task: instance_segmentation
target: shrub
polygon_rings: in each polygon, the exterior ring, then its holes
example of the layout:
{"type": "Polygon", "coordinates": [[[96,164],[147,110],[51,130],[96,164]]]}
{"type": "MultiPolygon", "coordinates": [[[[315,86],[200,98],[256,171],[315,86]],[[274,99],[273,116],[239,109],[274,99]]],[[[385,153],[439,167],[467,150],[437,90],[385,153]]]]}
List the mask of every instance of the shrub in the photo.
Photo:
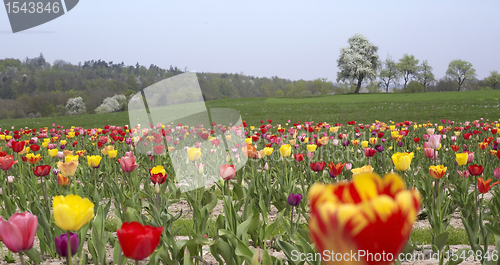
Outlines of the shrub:
{"type": "Polygon", "coordinates": [[[126,110],[125,109],[127,102],[127,98],[123,95],[114,95],[113,97],[109,97],[104,99],[103,103],[98,107],[95,109],[96,113],[102,114],[103,113],[107,113],[126,110]]]}
{"type": "Polygon", "coordinates": [[[82,114],[86,112],[86,109],[85,104],[82,97],[77,97],[75,98],[69,98],[67,102],[66,107],[71,115],[77,115],[82,114]]]}

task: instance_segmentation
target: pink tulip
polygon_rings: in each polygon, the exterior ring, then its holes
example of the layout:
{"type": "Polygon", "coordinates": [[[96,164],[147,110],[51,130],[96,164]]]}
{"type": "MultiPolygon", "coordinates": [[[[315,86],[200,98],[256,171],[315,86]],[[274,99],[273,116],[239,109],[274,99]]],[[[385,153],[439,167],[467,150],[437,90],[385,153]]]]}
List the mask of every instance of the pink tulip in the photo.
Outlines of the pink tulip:
{"type": "Polygon", "coordinates": [[[428,141],[430,136],[428,134],[424,134],[423,137],[423,139],[427,141],[427,139],[428,141]]]}
{"type": "Polygon", "coordinates": [[[430,145],[430,143],[428,142],[424,142],[424,148],[431,148],[430,145]]]}
{"type": "Polygon", "coordinates": [[[130,156],[125,156],[118,159],[118,160],[123,171],[126,172],[131,172],[139,166],[140,165],[136,164],[136,158],[135,156],[129,157],[130,156]]]}
{"type": "Polygon", "coordinates": [[[128,151],[130,152],[126,152],[125,155],[127,157],[134,157],[134,152],[132,151],[128,151]]]}
{"type": "Polygon", "coordinates": [[[346,166],[345,167],[347,171],[351,170],[352,168],[352,163],[348,163],[344,165],[346,166]]]}
{"type": "Polygon", "coordinates": [[[0,236],[3,242],[7,247],[11,251],[15,253],[28,250],[33,247],[34,239],[38,225],[38,221],[36,216],[28,212],[22,213],[16,213],[10,217],[8,221],[0,219],[0,236]]]}
{"type": "Polygon", "coordinates": [[[474,157],[474,152],[469,152],[468,155],[468,159],[467,163],[471,163],[473,161],[474,157]]]}
{"type": "Polygon", "coordinates": [[[500,177],[500,168],[498,167],[496,168],[495,168],[493,172],[493,176],[497,179],[499,179],[500,177]]]}
{"type": "Polygon", "coordinates": [[[458,170],[457,171],[457,172],[460,176],[461,178],[470,176],[470,172],[467,170],[462,171],[458,170]]]}
{"type": "Polygon", "coordinates": [[[426,158],[433,159],[434,159],[435,150],[431,148],[425,148],[424,151],[426,158]]]}
{"type": "Polygon", "coordinates": [[[430,136],[429,140],[430,148],[437,149],[440,147],[441,137],[441,135],[434,134],[430,136]]]}
{"type": "Polygon", "coordinates": [[[224,164],[226,165],[221,165],[219,168],[219,173],[222,179],[225,180],[230,180],[234,178],[236,174],[236,170],[234,165],[224,164]]]}

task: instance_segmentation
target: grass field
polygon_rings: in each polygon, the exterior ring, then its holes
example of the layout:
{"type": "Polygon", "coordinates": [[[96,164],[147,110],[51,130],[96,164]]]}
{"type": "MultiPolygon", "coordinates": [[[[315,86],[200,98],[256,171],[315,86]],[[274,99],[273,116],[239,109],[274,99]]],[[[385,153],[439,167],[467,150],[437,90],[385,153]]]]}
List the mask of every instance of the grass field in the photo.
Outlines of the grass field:
{"type": "MultiPolygon", "coordinates": [[[[345,123],[351,120],[368,123],[377,119],[385,121],[392,120],[397,121],[410,120],[418,122],[424,122],[428,121],[435,122],[445,119],[461,121],[470,120],[481,118],[493,120],[500,118],[500,89],[491,91],[443,92],[409,94],[374,94],[340,95],[320,97],[300,98],[256,98],[226,99],[206,102],[207,108],[230,108],[238,110],[241,114],[242,118],[250,124],[257,124],[261,120],[271,119],[277,123],[285,123],[289,118],[293,122],[298,120],[303,121],[327,122],[331,123],[340,122],[345,123]]],[[[55,117],[48,117],[32,119],[20,119],[0,120],[0,127],[10,128],[11,126],[20,127],[41,127],[50,126],[54,123],[65,126],[100,127],[106,125],[122,125],[129,124],[128,112],[118,113],[55,117]]]]}

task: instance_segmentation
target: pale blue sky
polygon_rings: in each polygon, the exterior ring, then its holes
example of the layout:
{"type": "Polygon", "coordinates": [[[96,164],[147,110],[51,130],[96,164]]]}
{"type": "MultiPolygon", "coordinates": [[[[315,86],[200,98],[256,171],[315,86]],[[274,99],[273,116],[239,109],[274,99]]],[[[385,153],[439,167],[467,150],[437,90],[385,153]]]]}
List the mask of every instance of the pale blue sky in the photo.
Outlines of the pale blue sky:
{"type": "Polygon", "coordinates": [[[477,71],[478,78],[484,78],[493,70],[500,70],[500,1],[374,1],[217,1],[165,1],[81,0],[75,8],[60,18],[24,32],[12,34],[5,9],[0,10],[0,58],[14,58],[37,57],[41,51],[51,64],[56,58],[76,63],[92,59],[145,65],[156,64],[165,68],[172,65],[200,72],[243,72],[249,75],[309,80],[319,78],[336,79],[337,63],[340,48],[347,45],[347,39],[358,32],[362,34],[379,47],[379,57],[384,60],[389,52],[397,61],[405,53],[413,54],[417,59],[427,60],[433,68],[436,79],[444,76],[449,62],[455,58],[471,62],[477,71]]]}

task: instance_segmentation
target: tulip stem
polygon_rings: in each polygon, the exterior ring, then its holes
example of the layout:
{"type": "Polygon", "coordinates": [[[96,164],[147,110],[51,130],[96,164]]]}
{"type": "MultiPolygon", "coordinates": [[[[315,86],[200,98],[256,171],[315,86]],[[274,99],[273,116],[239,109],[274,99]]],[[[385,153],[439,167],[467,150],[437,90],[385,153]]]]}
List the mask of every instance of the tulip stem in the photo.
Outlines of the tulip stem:
{"type": "Polygon", "coordinates": [[[70,236],[71,236],[69,231],[67,231],[67,263],[68,265],[72,265],[72,259],[71,255],[72,255],[71,251],[71,247],[70,236]]]}
{"type": "Polygon", "coordinates": [[[139,265],[139,261],[137,259],[135,262],[135,265],[139,265]]]}
{"type": "Polygon", "coordinates": [[[48,201],[47,192],[47,187],[43,176],[41,177],[42,185],[42,189],[44,197],[46,207],[47,211],[47,216],[50,217],[50,210],[48,201]]]}
{"type": "Polygon", "coordinates": [[[128,175],[129,177],[129,181],[131,193],[132,199],[134,195],[133,194],[133,187],[131,175],[131,173],[130,171],[128,175]]]}
{"type": "Polygon", "coordinates": [[[19,252],[20,262],[21,260],[21,265],[25,265],[26,264],[24,260],[22,252],[19,252]]]}
{"type": "Polygon", "coordinates": [[[291,215],[291,223],[290,221],[291,225],[291,234],[293,234],[293,214],[294,206],[292,206],[291,215]]]}

